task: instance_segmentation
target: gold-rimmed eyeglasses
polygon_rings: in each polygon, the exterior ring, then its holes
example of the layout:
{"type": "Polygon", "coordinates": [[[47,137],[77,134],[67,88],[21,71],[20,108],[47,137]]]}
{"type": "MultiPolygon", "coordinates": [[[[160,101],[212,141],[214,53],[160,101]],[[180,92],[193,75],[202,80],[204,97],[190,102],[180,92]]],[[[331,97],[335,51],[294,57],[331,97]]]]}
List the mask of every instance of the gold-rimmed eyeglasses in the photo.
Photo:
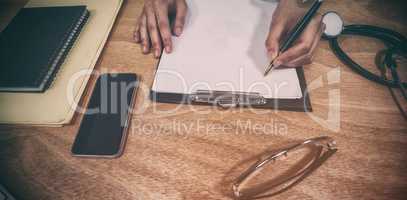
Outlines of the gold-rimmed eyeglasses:
{"type": "Polygon", "coordinates": [[[298,183],[309,175],[331,156],[337,151],[336,144],[332,138],[325,136],[306,140],[302,142],[277,151],[273,151],[269,152],[262,157],[235,180],[232,187],[234,195],[237,199],[255,199],[273,196],[285,191],[298,183]],[[272,171],[267,171],[268,168],[272,171]]]}

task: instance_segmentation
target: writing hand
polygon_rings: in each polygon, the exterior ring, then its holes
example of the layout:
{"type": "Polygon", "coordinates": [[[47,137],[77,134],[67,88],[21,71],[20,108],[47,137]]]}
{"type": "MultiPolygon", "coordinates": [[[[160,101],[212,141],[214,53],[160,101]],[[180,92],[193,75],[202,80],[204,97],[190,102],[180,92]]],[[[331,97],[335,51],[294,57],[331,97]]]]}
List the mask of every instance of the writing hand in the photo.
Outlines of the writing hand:
{"type": "Polygon", "coordinates": [[[266,41],[266,47],[271,58],[274,59],[274,66],[277,67],[281,66],[294,67],[303,66],[312,62],[312,56],[317,46],[323,32],[325,28],[322,22],[321,16],[315,16],[305,29],[301,36],[297,40],[288,50],[283,53],[279,52],[279,46],[284,41],[284,37],[288,35],[290,31],[298,22],[305,13],[307,8],[302,8],[299,2],[292,0],[281,0],[273,16],[268,37],[266,41]]]}

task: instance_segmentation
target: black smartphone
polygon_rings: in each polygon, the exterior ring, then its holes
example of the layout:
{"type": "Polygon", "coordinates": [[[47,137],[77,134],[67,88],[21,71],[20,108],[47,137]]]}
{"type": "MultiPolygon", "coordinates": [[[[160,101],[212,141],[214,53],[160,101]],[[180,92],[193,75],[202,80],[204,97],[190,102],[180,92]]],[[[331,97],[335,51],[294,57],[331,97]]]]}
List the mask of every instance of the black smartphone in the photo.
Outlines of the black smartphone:
{"type": "Polygon", "coordinates": [[[137,90],[139,83],[137,75],[125,73],[127,74],[117,73],[119,74],[104,74],[100,75],[97,81],[92,93],[77,135],[71,150],[73,156],[86,157],[116,158],[122,155],[127,137],[128,128],[137,90]]]}

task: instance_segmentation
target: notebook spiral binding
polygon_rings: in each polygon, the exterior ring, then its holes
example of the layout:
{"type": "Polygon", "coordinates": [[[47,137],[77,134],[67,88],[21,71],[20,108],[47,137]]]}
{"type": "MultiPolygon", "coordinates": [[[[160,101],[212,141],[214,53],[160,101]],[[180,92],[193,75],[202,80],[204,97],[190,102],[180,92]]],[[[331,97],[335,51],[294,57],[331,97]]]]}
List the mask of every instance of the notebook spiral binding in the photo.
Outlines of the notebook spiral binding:
{"type": "Polygon", "coordinates": [[[11,195],[7,190],[6,192],[6,189],[0,185],[0,199],[9,200],[14,200],[16,199],[12,196],[11,195]]]}
{"type": "Polygon", "coordinates": [[[61,65],[62,65],[74,44],[75,44],[76,39],[78,38],[80,34],[82,29],[88,20],[90,15],[90,12],[86,9],[73,28],[71,32],[68,36],[65,42],[53,61],[51,65],[53,70],[49,70],[44,80],[47,80],[42,83],[43,86],[44,84],[44,91],[51,87],[51,86],[55,81],[57,79],[57,75],[60,70],[61,65]]]}

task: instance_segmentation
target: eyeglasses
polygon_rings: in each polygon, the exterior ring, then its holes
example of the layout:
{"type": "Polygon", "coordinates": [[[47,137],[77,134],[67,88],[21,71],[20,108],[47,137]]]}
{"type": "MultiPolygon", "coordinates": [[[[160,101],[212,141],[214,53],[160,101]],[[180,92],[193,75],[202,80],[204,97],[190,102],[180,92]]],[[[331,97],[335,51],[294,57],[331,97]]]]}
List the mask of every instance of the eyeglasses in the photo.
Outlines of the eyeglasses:
{"type": "Polygon", "coordinates": [[[309,139],[281,150],[270,152],[261,158],[236,179],[232,187],[234,195],[237,199],[255,199],[273,196],[285,191],[298,183],[308,176],[326,161],[331,156],[337,151],[336,144],[332,138],[326,136],[309,139]],[[267,172],[268,167],[271,167],[271,171],[267,172]]]}

